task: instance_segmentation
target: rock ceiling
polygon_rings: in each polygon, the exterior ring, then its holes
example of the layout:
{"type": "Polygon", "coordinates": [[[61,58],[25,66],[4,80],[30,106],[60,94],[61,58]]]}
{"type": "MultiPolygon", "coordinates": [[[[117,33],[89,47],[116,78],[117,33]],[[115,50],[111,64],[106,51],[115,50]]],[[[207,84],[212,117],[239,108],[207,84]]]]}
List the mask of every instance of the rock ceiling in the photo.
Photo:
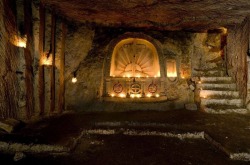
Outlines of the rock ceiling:
{"type": "Polygon", "coordinates": [[[113,26],[117,27],[121,26],[126,27],[131,27],[164,30],[191,30],[198,31],[208,29],[213,29],[221,27],[225,27],[234,26],[242,22],[250,13],[250,0],[41,0],[45,5],[54,9],[59,14],[70,20],[72,20],[79,22],[88,22],[100,24],[107,26],[113,26]]]}

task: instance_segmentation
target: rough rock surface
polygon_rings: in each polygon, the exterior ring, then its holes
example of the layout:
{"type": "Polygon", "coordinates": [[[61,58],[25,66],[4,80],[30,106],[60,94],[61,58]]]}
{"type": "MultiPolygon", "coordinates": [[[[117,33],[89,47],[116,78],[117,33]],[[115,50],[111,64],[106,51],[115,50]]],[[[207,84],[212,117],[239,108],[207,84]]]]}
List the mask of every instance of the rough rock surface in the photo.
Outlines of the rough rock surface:
{"type": "Polygon", "coordinates": [[[241,23],[248,14],[250,14],[250,1],[246,0],[232,0],[228,1],[222,0],[208,0],[204,1],[200,0],[170,0],[166,1],[154,0],[114,0],[111,4],[109,0],[96,0],[92,1],[80,0],[42,0],[43,3],[56,9],[58,13],[76,21],[100,23],[106,25],[126,26],[131,27],[154,28],[168,30],[179,30],[183,29],[192,30],[203,30],[217,28],[223,26],[229,26],[241,23]]]}
{"type": "Polygon", "coordinates": [[[16,128],[20,125],[20,121],[10,118],[2,121],[0,121],[0,129],[5,131],[9,133],[13,132],[15,128],[16,128]]]}

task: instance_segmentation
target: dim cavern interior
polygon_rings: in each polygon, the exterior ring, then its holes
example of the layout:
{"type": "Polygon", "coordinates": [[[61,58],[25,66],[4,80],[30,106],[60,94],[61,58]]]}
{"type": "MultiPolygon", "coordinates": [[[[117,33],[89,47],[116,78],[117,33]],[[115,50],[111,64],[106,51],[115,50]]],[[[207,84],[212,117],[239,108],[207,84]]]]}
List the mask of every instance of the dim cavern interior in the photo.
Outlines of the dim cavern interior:
{"type": "Polygon", "coordinates": [[[65,164],[248,164],[250,160],[250,61],[250,1],[245,0],[93,0],[0,0],[0,157],[0,164],[20,163],[65,164]]]}

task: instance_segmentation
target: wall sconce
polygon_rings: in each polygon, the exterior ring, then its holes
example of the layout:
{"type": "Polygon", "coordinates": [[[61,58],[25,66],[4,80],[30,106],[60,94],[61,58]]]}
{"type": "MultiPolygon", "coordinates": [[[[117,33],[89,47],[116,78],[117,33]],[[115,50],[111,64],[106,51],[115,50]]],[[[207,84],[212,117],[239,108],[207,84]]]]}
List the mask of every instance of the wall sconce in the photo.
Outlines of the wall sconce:
{"type": "Polygon", "coordinates": [[[11,40],[12,44],[18,47],[26,48],[27,36],[25,35],[22,37],[18,35],[16,35],[11,39],[12,41],[11,40]]]}
{"type": "Polygon", "coordinates": [[[76,74],[76,70],[73,74],[72,81],[72,83],[76,83],[77,81],[76,74]]]}
{"type": "Polygon", "coordinates": [[[174,59],[170,59],[172,60],[166,60],[166,70],[168,79],[172,81],[175,81],[177,77],[177,73],[176,60],[174,59]]]}
{"type": "Polygon", "coordinates": [[[47,53],[46,52],[43,58],[43,63],[42,61],[43,65],[48,65],[46,66],[52,65],[52,55],[51,57],[50,52],[47,53]]]}

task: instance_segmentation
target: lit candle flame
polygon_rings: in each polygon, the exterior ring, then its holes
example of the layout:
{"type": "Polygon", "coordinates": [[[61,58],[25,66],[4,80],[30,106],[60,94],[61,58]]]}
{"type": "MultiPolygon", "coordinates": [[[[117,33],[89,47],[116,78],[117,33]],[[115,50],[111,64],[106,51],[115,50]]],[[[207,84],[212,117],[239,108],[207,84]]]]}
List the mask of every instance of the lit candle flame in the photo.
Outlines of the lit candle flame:
{"type": "Polygon", "coordinates": [[[72,78],[72,83],[76,83],[77,82],[77,78],[75,77],[72,78]]]}
{"type": "Polygon", "coordinates": [[[119,94],[119,97],[125,98],[127,96],[123,93],[119,94]]]}

